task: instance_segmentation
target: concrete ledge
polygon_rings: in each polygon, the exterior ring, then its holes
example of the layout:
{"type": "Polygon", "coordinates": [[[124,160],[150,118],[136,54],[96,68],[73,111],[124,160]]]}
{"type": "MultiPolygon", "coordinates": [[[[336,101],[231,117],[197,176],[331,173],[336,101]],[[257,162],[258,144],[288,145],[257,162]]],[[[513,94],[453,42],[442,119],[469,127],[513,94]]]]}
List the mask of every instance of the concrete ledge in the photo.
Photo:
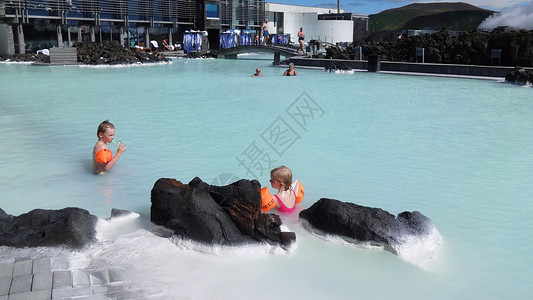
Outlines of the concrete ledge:
{"type": "MultiPolygon", "coordinates": [[[[421,63],[394,62],[386,61],[381,61],[380,67],[381,71],[394,72],[417,73],[451,75],[466,76],[504,78],[506,74],[512,71],[515,67],[497,66],[485,66],[469,65],[447,64],[421,63]]],[[[351,60],[323,59],[296,57],[292,57],[284,62],[293,62],[296,66],[305,67],[314,67],[323,68],[333,66],[334,63],[341,63],[353,69],[367,70],[368,65],[368,61],[351,60]]],[[[533,68],[524,68],[532,73],[533,68]]]]}

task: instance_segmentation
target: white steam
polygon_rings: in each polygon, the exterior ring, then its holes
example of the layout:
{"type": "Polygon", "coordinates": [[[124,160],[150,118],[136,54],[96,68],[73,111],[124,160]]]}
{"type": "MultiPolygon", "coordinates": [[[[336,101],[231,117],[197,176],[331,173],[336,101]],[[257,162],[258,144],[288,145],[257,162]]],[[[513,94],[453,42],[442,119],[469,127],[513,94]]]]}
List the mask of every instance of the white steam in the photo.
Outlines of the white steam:
{"type": "Polygon", "coordinates": [[[499,26],[508,26],[512,27],[516,29],[522,29],[533,30],[533,1],[531,1],[526,3],[502,9],[501,12],[494,14],[483,21],[479,26],[480,29],[493,29],[499,26]]]}

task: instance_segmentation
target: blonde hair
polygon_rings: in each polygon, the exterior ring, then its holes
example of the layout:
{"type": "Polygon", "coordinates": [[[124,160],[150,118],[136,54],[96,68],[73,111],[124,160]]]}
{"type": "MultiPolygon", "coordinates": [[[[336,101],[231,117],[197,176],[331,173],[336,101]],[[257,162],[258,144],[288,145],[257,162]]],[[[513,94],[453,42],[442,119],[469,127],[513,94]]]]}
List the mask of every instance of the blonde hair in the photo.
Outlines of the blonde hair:
{"type": "Polygon", "coordinates": [[[288,167],[284,166],[280,166],[272,170],[270,174],[272,178],[277,180],[284,184],[284,190],[288,190],[291,186],[292,180],[292,172],[288,167]]]}
{"type": "Polygon", "coordinates": [[[106,120],[99,124],[97,131],[97,137],[100,138],[100,133],[104,134],[108,128],[110,128],[114,129],[114,125],[113,124],[108,121],[110,120],[106,120]]]}

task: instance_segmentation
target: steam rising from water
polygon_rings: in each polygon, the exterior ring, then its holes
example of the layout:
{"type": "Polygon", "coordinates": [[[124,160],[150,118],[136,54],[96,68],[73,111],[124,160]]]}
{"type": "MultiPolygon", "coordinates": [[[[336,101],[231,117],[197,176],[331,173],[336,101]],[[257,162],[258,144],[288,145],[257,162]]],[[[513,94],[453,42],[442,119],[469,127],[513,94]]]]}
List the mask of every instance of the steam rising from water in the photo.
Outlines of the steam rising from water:
{"type": "Polygon", "coordinates": [[[479,26],[480,29],[493,29],[499,26],[509,26],[518,29],[524,29],[533,30],[533,1],[520,5],[518,5],[502,9],[501,12],[494,14],[483,21],[479,26]]]}

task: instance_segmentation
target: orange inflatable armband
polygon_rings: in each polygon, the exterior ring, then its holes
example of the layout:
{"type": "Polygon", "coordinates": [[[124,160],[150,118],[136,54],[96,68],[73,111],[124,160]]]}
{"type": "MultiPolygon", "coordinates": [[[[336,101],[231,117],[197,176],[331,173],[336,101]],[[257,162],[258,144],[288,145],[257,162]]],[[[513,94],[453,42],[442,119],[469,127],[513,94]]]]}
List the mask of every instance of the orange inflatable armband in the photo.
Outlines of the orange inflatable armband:
{"type": "Polygon", "coordinates": [[[95,158],[98,163],[106,163],[112,160],[112,152],[108,149],[107,148],[103,148],[96,153],[95,158]]]}
{"type": "Polygon", "coordinates": [[[268,187],[265,187],[261,189],[261,197],[262,203],[261,208],[263,213],[264,213],[276,206],[276,204],[273,198],[273,197],[269,191],[268,187]]]}
{"type": "Polygon", "coordinates": [[[292,188],[295,193],[296,197],[296,199],[295,203],[298,204],[303,200],[305,192],[303,186],[299,180],[295,180],[291,185],[292,188]]]}

